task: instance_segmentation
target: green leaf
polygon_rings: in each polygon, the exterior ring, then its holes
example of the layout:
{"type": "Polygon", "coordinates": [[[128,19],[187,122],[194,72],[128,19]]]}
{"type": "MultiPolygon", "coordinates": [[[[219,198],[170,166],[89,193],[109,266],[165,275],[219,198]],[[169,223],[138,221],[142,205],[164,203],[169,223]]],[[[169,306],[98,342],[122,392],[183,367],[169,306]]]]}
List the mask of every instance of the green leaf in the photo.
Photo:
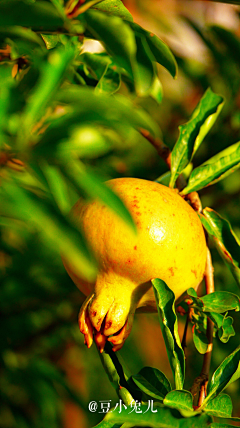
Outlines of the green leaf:
{"type": "Polygon", "coordinates": [[[51,31],[58,30],[64,26],[64,18],[52,4],[46,1],[42,1],[32,2],[25,0],[2,0],[0,3],[0,26],[4,27],[7,26],[12,26],[31,27],[32,30],[36,31],[40,31],[44,32],[44,30],[51,31]]]}
{"type": "Polygon", "coordinates": [[[184,378],[185,372],[185,359],[183,351],[178,333],[178,326],[177,319],[174,306],[175,298],[174,294],[166,284],[165,282],[160,279],[153,279],[152,282],[155,295],[160,323],[163,335],[167,350],[169,360],[171,368],[173,372],[174,377],[177,390],[178,389],[183,389],[184,378]]]}
{"type": "Polygon", "coordinates": [[[123,427],[123,424],[122,423],[118,424],[115,424],[115,422],[108,422],[104,420],[100,422],[100,423],[93,427],[94,428],[119,428],[123,427]]]}
{"type": "Polygon", "coordinates": [[[221,394],[209,401],[207,405],[204,407],[204,411],[209,414],[215,417],[218,417],[227,418],[231,417],[233,407],[232,402],[232,401],[229,395],[225,394],[221,394]]]}
{"type": "Polygon", "coordinates": [[[57,35],[53,35],[41,34],[42,38],[43,39],[48,50],[55,48],[58,43],[59,43],[59,36],[57,35]]]}
{"type": "Polygon", "coordinates": [[[47,200],[43,200],[39,198],[34,194],[16,185],[5,182],[2,188],[2,192],[4,200],[9,212],[12,216],[33,224],[39,229],[44,240],[67,260],[81,276],[91,281],[95,279],[96,273],[96,264],[83,236],[81,231],[75,228],[71,222],[65,217],[60,214],[47,200]]]}
{"type": "Polygon", "coordinates": [[[171,159],[171,176],[170,187],[174,187],[177,178],[190,162],[193,156],[207,134],[215,122],[223,106],[223,98],[220,96],[212,92],[210,87],[205,93],[198,104],[192,115],[191,119],[186,124],[179,126],[180,134],[172,152],[171,159]]]}
{"type": "Polygon", "coordinates": [[[132,378],[133,380],[140,389],[148,395],[157,399],[162,400],[171,389],[170,383],[166,376],[160,370],[150,367],[143,367],[137,375],[133,375],[132,378]]]}
{"type": "Polygon", "coordinates": [[[239,242],[231,227],[230,223],[222,217],[215,211],[210,208],[205,208],[200,216],[200,218],[204,227],[212,238],[215,245],[219,253],[228,267],[232,273],[239,286],[240,284],[240,247],[239,242]]]}
{"type": "Polygon", "coordinates": [[[157,76],[156,75],[152,85],[149,95],[151,97],[159,104],[162,102],[163,94],[162,84],[157,76]]]}
{"type": "Polygon", "coordinates": [[[204,354],[207,352],[208,344],[209,346],[208,340],[206,334],[198,330],[194,324],[193,338],[194,344],[196,348],[200,354],[204,354]]]}
{"type": "Polygon", "coordinates": [[[136,81],[137,79],[137,84],[138,92],[140,96],[145,96],[149,95],[152,88],[157,71],[155,67],[153,62],[154,58],[144,37],[136,35],[136,41],[137,49],[136,58],[135,77],[136,81]]]}
{"type": "Polygon", "coordinates": [[[131,14],[128,10],[123,4],[121,0],[104,0],[99,3],[91,7],[93,8],[90,9],[95,9],[105,13],[113,16],[117,16],[127,21],[133,21],[132,15],[131,14]]]}
{"type": "Polygon", "coordinates": [[[127,24],[120,18],[115,16],[106,15],[100,12],[89,10],[84,14],[87,25],[87,27],[91,34],[103,43],[108,53],[113,56],[114,60],[118,63],[119,66],[124,68],[128,72],[132,79],[134,79],[134,66],[136,51],[136,44],[134,34],[127,24]]]}
{"type": "Polygon", "coordinates": [[[90,53],[88,52],[84,52],[84,53],[80,55],[79,60],[90,70],[91,74],[96,80],[100,80],[104,73],[111,63],[111,60],[109,56],[101,53],[101,54],[90,53]]]}
{"type": "MultiPolygon", "coordinates": [[[[16,25],[17,26],[8,26],[0,27],[0,40],[5,42],[6,38],[8,38],[15,41],[18,40],[26,42],[30,45],[32,49],[37,46],[40,47],[44,48],[44,44],[41,38],[35,32],[30,29],[21,27],[16,25]]],[[[1,7],[1,2],[0,4],[0,9],[1,7]]]]}
{"type": "Polygon", "coordinates": [[[232,327],[233,321],[233,319],[234,318],[225,316],[223,321],[223,325],[222,326],[218,332],[218,336],[220,340],[224,343],[227,343],[230,338],[231,337],[235,335],[235,332],[233,326],[232,327]]]}
{"type": "Polygon", "coordinates": [[[181,194],[185,195],[193,191],[197,191],[205,187],[216,183],[235,171],[240,167],[240,142],[236,143],[238,144],[234,144],[234,150],[231,154],[224,156],[224,151],[219,153],[217,157],[221,156],[220,159],[213,163],[211,159],[202,165],[194,169],[191,174],[187,187],[184,188],[181,194]]]}
{"type": "Polygon", "coordinates": [[[168,393],[164,399],[163,402],[166,406],[171,407],[180,411],[182,410],[193,411],[193,397],[191,393],[189,391],[185,390],[173,390],[168,393]]]}
{"type": "Polygon", "coordinates": [[[239,311],[240,309],[239,297],[232,293],[224,291],[214,292],[201,297],[193,296],[190,288],[187,293],[192,297],[194,305],[196,305],[201,310],[205,312],[212,312],[221,313],[226,311],[231,310],[239,311]]]}
{"type": "Polygon", "coordinates": [[[100,199],[104,204],[110,208],[119,216],[125,221],[135,234],[137,231],[136,226],[132,217],[128,210],[124,204],[118,196],[113,192],[109,186],[101,181],[100,177],[98,176],[89,168],[88,169],[82,164],[72,161],[65,165],[60,167],[63,173],[69,180],[75,186],[84,192],[88,197],[96,199],[100,199]]]}
{"type": "Polygon", "coordinates": [[[217,291],[212,293],[211,293],[201,297],[201,301],[202,301],[204,305],[203,310],[205,311],[221,313],[226,311],[231,310],[239,311],[240,309],[239,297],[236,295],[232,293],[223,291],[217,291]]]}
{"type": "Polygon", "coordinates": [[[100,94],[104,93],[108,94],[112,94],[116,92],[119,88],[121,83],[121,79],[119,73],[115,71],[110,67],[107,67],[95,88],[95,92],[100,94]]]}
{"type": "Polygon", "coordinates": [[[113,422],[118,423],[131,423],[138,426],[162,428],[162,427],[167,428],[179,428],[179,419],[173,415],[171,410],[165,407],[160,407],[159,403],[154,406],[154,410],[158,412],[153,412],[149,410],[147,405],[143,405],[139,404],[139,414],[134,409],[134,402],[131,407],[121,409],[122,410],[120,414],[118,409],[108,412],[104,419],[104,420],[113,422]]]}
{"type": "Polygon", "coordinates": [[[52,165],[47,164],[44,160],[40,160],[40,167],[42,170],[48,184],[51,194],[53,198],[56,202],[61,212],[65,213],[65,214],[69,213],[70,209],[72,208],[70,202],[68,193],[67,184],[65,181],[63,176],[57,167],[52,165]]]}
{"type": "Polygon", "coordinates": [[[139,25],[135,23],[131,22],[129,24],[135,33],[145,37],[149,47],[156,61],[167,69],[174,78],[177,74],[177,63],[174,56],[167,45],[158,37],[151,32],[146,30],[139,25]]]}
{"type": "MultiPolygon", "coordinates": [[[[183,418],[180,413],[176,411],[169,408],[163,406],[158,402],[154,408],[154,412],[150,411],[146,405],[138,405],[139,414],[134,409],[134,402],[131,407],[132,408],[123,409],[120,413],[118,408],[112,411],[107,413],[102,423],[106,421],[106,422],[119,423],[124,423],[123,428],[128,422],[132,426],[139,426],[157,428],[206,428],[209,426],[209,422],[212,420],[210,416],[205,414],[198,415],[194,417],[183,418]]],[[[115,428],[115,426],[108,426],[100,423],[97,427],[102,428],[115,428]]]]}
{"type": "Polygon", "coordinates": [[[57,96],[57,100],[63,103],[72,105],[74,109],[75,114],[81,114],[80,119],[83,120],[82,118],[88,113],[87,120],[91,118],[97,122],[100,118],[104,118],[104,123],[108,123],[110,127],[116,126],[116,129],[121,129],[122,121],[131,126],[137,129],[142,128],[147,130],[155,137],[160,137],[160,131],[158,126],[154,120],[142,109],[136,109],[132,103],[128,99],[121,95],[115,95],[113,98],[103,94],[99,95],[94,93],[92,89],[88,88],[81,88],[76,86],[65,90],[60,90],[57,96]]]}
{"type": "Polygon", "coordinates": [[[240,377],[240,346],[238,346],[229,356],[225,358],[225,359],[215,371],[210,382],[209,387],[208,394],[200,408],[204,408],[209,401],[215,397],[221,392],[229,385],[240,377]]]}
{"type": "Polygon", "coordinates": [[[34,124],[41,116],[48,103],[51,101],[53,96],[62,82],[64,76],[66,71],[74,57],[74,49],[70,46],[66,49],[62,47],[49,54],[48,61],[43,63],[39,79],[32,92],[25,109],[24,110],[22,116],[21,129],[18,136],[18,143],[22,148],[28,144],[28,137],[30,134],[34,124]]]}

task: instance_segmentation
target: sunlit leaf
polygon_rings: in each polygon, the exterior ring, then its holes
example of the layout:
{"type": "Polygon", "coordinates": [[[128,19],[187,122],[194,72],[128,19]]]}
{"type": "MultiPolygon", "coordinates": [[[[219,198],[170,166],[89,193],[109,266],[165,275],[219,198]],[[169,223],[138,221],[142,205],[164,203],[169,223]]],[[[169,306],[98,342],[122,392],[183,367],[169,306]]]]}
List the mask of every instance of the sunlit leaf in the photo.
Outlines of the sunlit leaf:
{"type": "Polygon", "coordinates": [[[240,346],[238,346],[229,356],[225,358],[223,362],[220,365],[215,371],[210,382],[207,396],[203,402],[202,407],[204,408],[209,401],[215,397],[234,381],[240,378],[240,346]]]}
{"type": "Polygon", "coordinates": [[[192,394],[188,391],[184,390],[174,390],[169,392],[166,396],[163,401],[165,405],[174,408],[178,410],[184,410],[193,411],[193,398],[192,394]]]}
{"type": "Polygon", "coordinates": [[[234,150],[231,154],[224,156],[224,152],[218,154],[218,158],[220,159],[213,163],[210,158],[209,162],[206,162],[200,166],[194,169],[190,176],[188,184],[181,193],[184,195],[193,191],[197,191],[205,187],[213,184],[221,180],[236,170],[240,167],[240,143],[237,143],[237,145],[234,145],[234,150]],[[220,157],[222,153],[223,157],[220,157]]]}
{"type": "Polygon", "coordinates": [[[230,310],[240,311],[240,306],[239,297],[231,292],[223,291],[218,291],[210,293],[201,297],[193,296],[192,289],[188,289],[188,293],[192,298],[195,305],[205,312],[212,312],[221,313],[230,310]]]}
{"type": "Polygon", "coordinates": [[[220,96],[212,92],[210,88],[209,88],[202,97],[192,115],[191,119],[186,124],[179,126],[180,132],[179,137],[172,152],[171,159],[171,176],[170,187],[173,187],[177,178],[190,162],[194,154],[197,150],[205,137],[215,122],[223,106],[223,98],[220,96]]]}
{"type": "Polygon", "coordinates": [[[238,240],[232,229],[230,224],[227,220],[222,217],[215,211],[210,208],[205,208],[203,211],[203,215],[199,215],[203,225],[207,231],[209,235],[213,238],[213,241],[219,253],[232,273],[239,286],[240,284],[240,245],[238,240]]]}
{"type": "Polygon", "coordinates": [[[92,9],[98,10],[107,14],[109,14],[113,16],[119,16],[119,17],[128,21],[132,21],[133,19],[131,14],[128,10],[123,4],[121,0],[104,0],[92,6],[92,9]]]}
{"type": "Polygon", "coordinates": [[[185,359],[178,332],[178,326],[177,319],[174,306],[175,298],[174,294],[166,284],[165,282],[159,279],[153,279],[152,282],[154,290],[156,300],[160,323],[163,335],[167,350],[169,361],[174,375],[176,387],[178,389],[183,389],[183,385],[185,372],[185,359]]]}
{"type": "Polygon", "coordinates": [[[232,402],[232,401],[229,395],[225,394],[221,394],[209,401],[208,402],[206,406],[204,407],[204,411],[209,414],[216,417],[228,418],[231,417],[233,407],[232,402]]]}

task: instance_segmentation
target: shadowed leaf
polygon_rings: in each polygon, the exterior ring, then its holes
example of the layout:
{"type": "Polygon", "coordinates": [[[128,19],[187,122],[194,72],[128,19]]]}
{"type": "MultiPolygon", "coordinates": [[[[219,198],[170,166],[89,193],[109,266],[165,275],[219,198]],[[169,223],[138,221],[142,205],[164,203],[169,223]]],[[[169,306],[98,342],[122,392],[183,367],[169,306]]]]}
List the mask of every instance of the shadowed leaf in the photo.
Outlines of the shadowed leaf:
{"type": "Polygon", "coordinates": [[[183,389],[183,385],[185,372],[185,359],[183,351],[178,333],[178,326],[177,319],[174,306],[175,298],[174,294],[166,284],[165,282],[159,279],[153,279],[152,282],[155,295],[160,322],[161,328],[166,346],[169,360],[173,373],[175,379],[176,389],[183,389]]]}
{"type": "Polygon", "coordinates": [[[194,154],[197,150],[205,137],[215,122],[223,106],[223,98],[220,96],[212,92],[210,88],[209,88],[202,97],[192,115],[191,119],[186,124],[179,126],[180,134],[172,152],[171,159],[171,174],[170,187],[173,187],[177,178],[190,162],[194,154]]]}
{"type": "Polygon", "coordinates": [[[140,389],[147,394],[152,397],[162,400],[169,391],[171,391],[171,386],[169,381],[164,374],[160,370],[150,367],[144,367],[137,375],[133,375],[132,378],[133,380],[140,389]]]}

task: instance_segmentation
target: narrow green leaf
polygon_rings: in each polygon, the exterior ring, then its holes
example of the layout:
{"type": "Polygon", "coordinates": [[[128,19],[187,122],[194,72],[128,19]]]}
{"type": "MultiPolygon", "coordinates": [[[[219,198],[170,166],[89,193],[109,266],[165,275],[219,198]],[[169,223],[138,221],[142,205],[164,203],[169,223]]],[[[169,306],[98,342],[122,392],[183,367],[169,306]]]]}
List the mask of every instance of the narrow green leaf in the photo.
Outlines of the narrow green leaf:
{"type": "Polygon", "coordinates": [[[159,104],[162,102],[163,94],[163,90],[162,85],[157,75],[156,75],[151,88],[149,95],[151,97],[159,104]]]}
{"type": "Polygon", "coordinates": [[[190,162],[194,154],[215,122],[223,106],[223,98],[215,93],[209,88],[205,93],[198,104],[191,117],[187,123],[179,127],[180,131],[179,137],[172,152],[171,161],[171,176],[170,187],[174,187],[177,178],[190,162]]]}
{"type": "Polygon", "coordinates": [[[224,152],[218,154],[218,158],[222,153],[224,157],[220,157],[220,159],[214,163],[212,163],[211,159],[202,165],[194,169],[190,176],[190,178],[187,187],[184,188],[181,194],[185,195],[193,191],[197,191],[205,187],[213,184],[221,180],[238,169],[240,166],[240,142],[234,145],[234,150],[231,154],[224,156],[224,152]]]}
{"type": "Polygon", "coordinates": [[[221,394],[209,401],[205,407],[204,406],[204,411],[209,414],[216,417],[229,418],[231,417],[233,408],[232,401],[229,395],[225,394],[221,394]]]}
{"type": "Polygon", "coordinates": [[[108,53],[113,56],[114,60],[129,73],[132,78],[134,78],[134,72],[133,70],[136,52],[136,46],[134,34],[127,24],[119,17],[115,16],[106,15],[100,12],[90,10],[85,13],[85,18],[88,30],[92,33],[93,36],[103,43],[108,53]]]}
{"type": "Polygon", "coordinates": [[[208,344],[209,344],[208,341],[206,334],[202,332],[197,330],[196,326],[194,326],[193,337],[194,344],[196,348],[200,354],[204,354],[207,352],[208,344]]]}
{"type": "Polygon", "coordinates": [[[212,378],[209,385],[208,395],[203,402],[201,408],[204,408],[210,400],[217,396],[221,392],[229,385],[240,377],[240,346],[238,346],[220,365],[213,374],[212,378]]]}
{"type": "Polygon", "coordinates": [[[94,280],[96,275],[96,264],[84,238],[81,231],[75,228],[66,217],[62,216],[47,200],[43,200],[39,198],[34,194],[12,184],[4,182],[2,189],[4,200],[11,214],[16,217],[16,212],[19,219],[34,224],[40,231],[43,239],[65,258],[74,268],[76,272],[90,281],[94,280]]]}
{"type": "Polygon", "coordinates": [[[48,61],[43,63],[39,79],[23,112],[22,118],[21,129],[18,136],[19,144],[22,148],[28,144],[28,136],[31,132],[32,127],[36,121],[40,118],[49,101],[51,101],[53,96],[56,92],[61,83],[66,71],[74,57],[74,49],[69,46],[67,49],[61,47],[53,52],[49,54],[48,61]]]}
{"type": "Polygon", "coordinates": [[[105,123],[111,123],[119,129],[122,122],[128,123],[132,127],[137,129],[142,128],[148,130],[154,137],[160,137],[160,129],[154,120],[141,108],[136,109],[128,99],[123,96],[117,94],[113,98],[103,94],[99,95],[94,93],[93,89],[87,88],[74,87],[66,90],[59,90],[56,98],[63,103],[72,105],[74,108],[75,114],[84,114],[89,113],[88,120],[94,115],[94,120],[97,121],[101,118],[105,118],[105,123]]]}
{"type": "Polygon", "coordinates": [[[86,169],[86,167],[82,164],[72,161],[65,165],[60,167],[64,175],[78,188],[91,198],[100,199],[104,204],[110,208],[127,223],[134,233],[138,232],[137,231],[136,226],[132,217],[128,210],[124,204],[121,200],[111,189],[107,184],[101,182],[100,177],[95,174],[90,168],[86,169]]]}
{"type": "Polygon", "coordinates": [[[132,15],[131,14],[128,10],[123,4],[121,0],[104,0],[99,3],[93,6],[92,7],[92,8],[113,16],[117,16],[127,21],[133,21],[132,15]]]}
{"type": "Polygon", "coordinates": [[[32,2],[25,0],[2,0],[0,3],[0,26],[12,26],[31,27],[35,31],[40,31],[44,32],[44,30],[51,31],[55,30],[59,30],[64,24],[64,18],[54,6],[50,3],[46,1],[42,1],[32,2]]]}
{"type": "Polygon", "coordinates": [[[174,56],[168,46],[158,37],[151,32],[146,30],[139,25],[135,23],[131,22],[129,24],[136,34],[141,35],[145,37],[149,47],[156,61],[167,69],[174,78],[177,74],[177,63],[174,56]]]}
{"type": "Polygon", "coordinates": [[[160,322],[161,327],[163,335],[167,350],[169,360],[173,373],[177,390],[178,389],[183,389],[184,378],[185,372],[185,359],[183,351],[178,333],[178,326],[177,319],[174,306],[175,298],[174,294],[166,284],[165,282],[160,279],[153,279],[152,282],[155,295],[160,322]]]}
{"type": "Polygon", "coordinates": [[[212,238],[215,245],[219,253],[230,270],[239,286],[240,286],[240,245],[238,240],[232,229],[230,224],[227,220],[222,217],[215,211],[210,208],[205,208],[203,211],[203,215],[200,215],[200,218],[204,227],[212,238]]]}
{"type": "Polygon", "coordinates": [[[137,375],[133,375],[132,378],[133,380],[140,389],[147,394],[152,397],[161,400],[165,397],[168,392],[171,391],[171,386],[169,381],[165,375],[160,370],[150,367],[143,367],[137,375]]]}
{"type": "Polygon", "coordinates": [[[136,87],[140,96],[146,96],[150,94],[157,71],[155,67],[153,62],[154,58],[148,45],[146,41],[145,37],[136,35],[136,40],[137,50],[136,57],[135,74],[135,78],[137,81],[136,87]]]}
{"type": "Polygon", "coordinates": [[[70,212],[71,206],[67,189],[67,184],[64,179],[64,178],[58,168],[55,166],[47,164],[44,160],[40,160],[40,166],[46,178],[51,194],[53,198],[56,202],[61,212],[66,214],[70,212]]]}
{"type": "MultiPolygon", "coordinates": [[[[12,40],[19,40],[24,41],[29,43],[32,49],[37,46],[40,47],[44,48],[44,44],[41,38],[35,32],[28,28],[24,28],[17,25],[13,26],[8,26],[0,27],[0,40],[3,41],[7,38],[11,39],[12,40]]],[[[1,4],[0,2],[0,6],[1,8],[1,4]]]]}
{"type": "Polygon", "coordinates": [[[164,399],[163,402],[166,406],[171,407],[180,411],[182,410],[193,411],[193,397],[191,393],[189,391],[185,390],[173,390],[168,393],[164,399]]]}

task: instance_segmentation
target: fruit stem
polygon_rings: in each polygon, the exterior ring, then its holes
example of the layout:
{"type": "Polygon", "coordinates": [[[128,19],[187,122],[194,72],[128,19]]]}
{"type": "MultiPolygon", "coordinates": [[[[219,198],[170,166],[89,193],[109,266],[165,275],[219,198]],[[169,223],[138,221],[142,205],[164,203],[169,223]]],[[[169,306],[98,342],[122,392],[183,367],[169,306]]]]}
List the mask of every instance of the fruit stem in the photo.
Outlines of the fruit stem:
{"type": "MultiPolygon", "coordinates": [[[[196,378],[192,387],[191,391],[194,397],[194,404],[198,403],[197,404],[197,409],[201,406],[207,394],[206,390],[208,382],[209,374],[213,344],[213,323],[208,317],[207,322],[207,331],[208,347],[206,352],[204,355],[203,364],[200,376],[196,378]]],[[[206,294],[210,294],[210,293],[214,292],[214,277],[213,272],[214,272],[211,255],[209,248],[208,249],[207,256],[207,260],[205,274],[204,278],[206,287],[206,294]]]]}
{"type": "Polygon", "coordinates": [[[112,349],[112,345],[108,342],[106,342],[103,352],[101,354],[98,350],[101,361],[105,371],[109,379],[119,398],[124,404],[128,406],[135,402],[135,399],[133,398],[131,389],[128,383],[122,366],[118,359],[117,355],[112,349]]]}

